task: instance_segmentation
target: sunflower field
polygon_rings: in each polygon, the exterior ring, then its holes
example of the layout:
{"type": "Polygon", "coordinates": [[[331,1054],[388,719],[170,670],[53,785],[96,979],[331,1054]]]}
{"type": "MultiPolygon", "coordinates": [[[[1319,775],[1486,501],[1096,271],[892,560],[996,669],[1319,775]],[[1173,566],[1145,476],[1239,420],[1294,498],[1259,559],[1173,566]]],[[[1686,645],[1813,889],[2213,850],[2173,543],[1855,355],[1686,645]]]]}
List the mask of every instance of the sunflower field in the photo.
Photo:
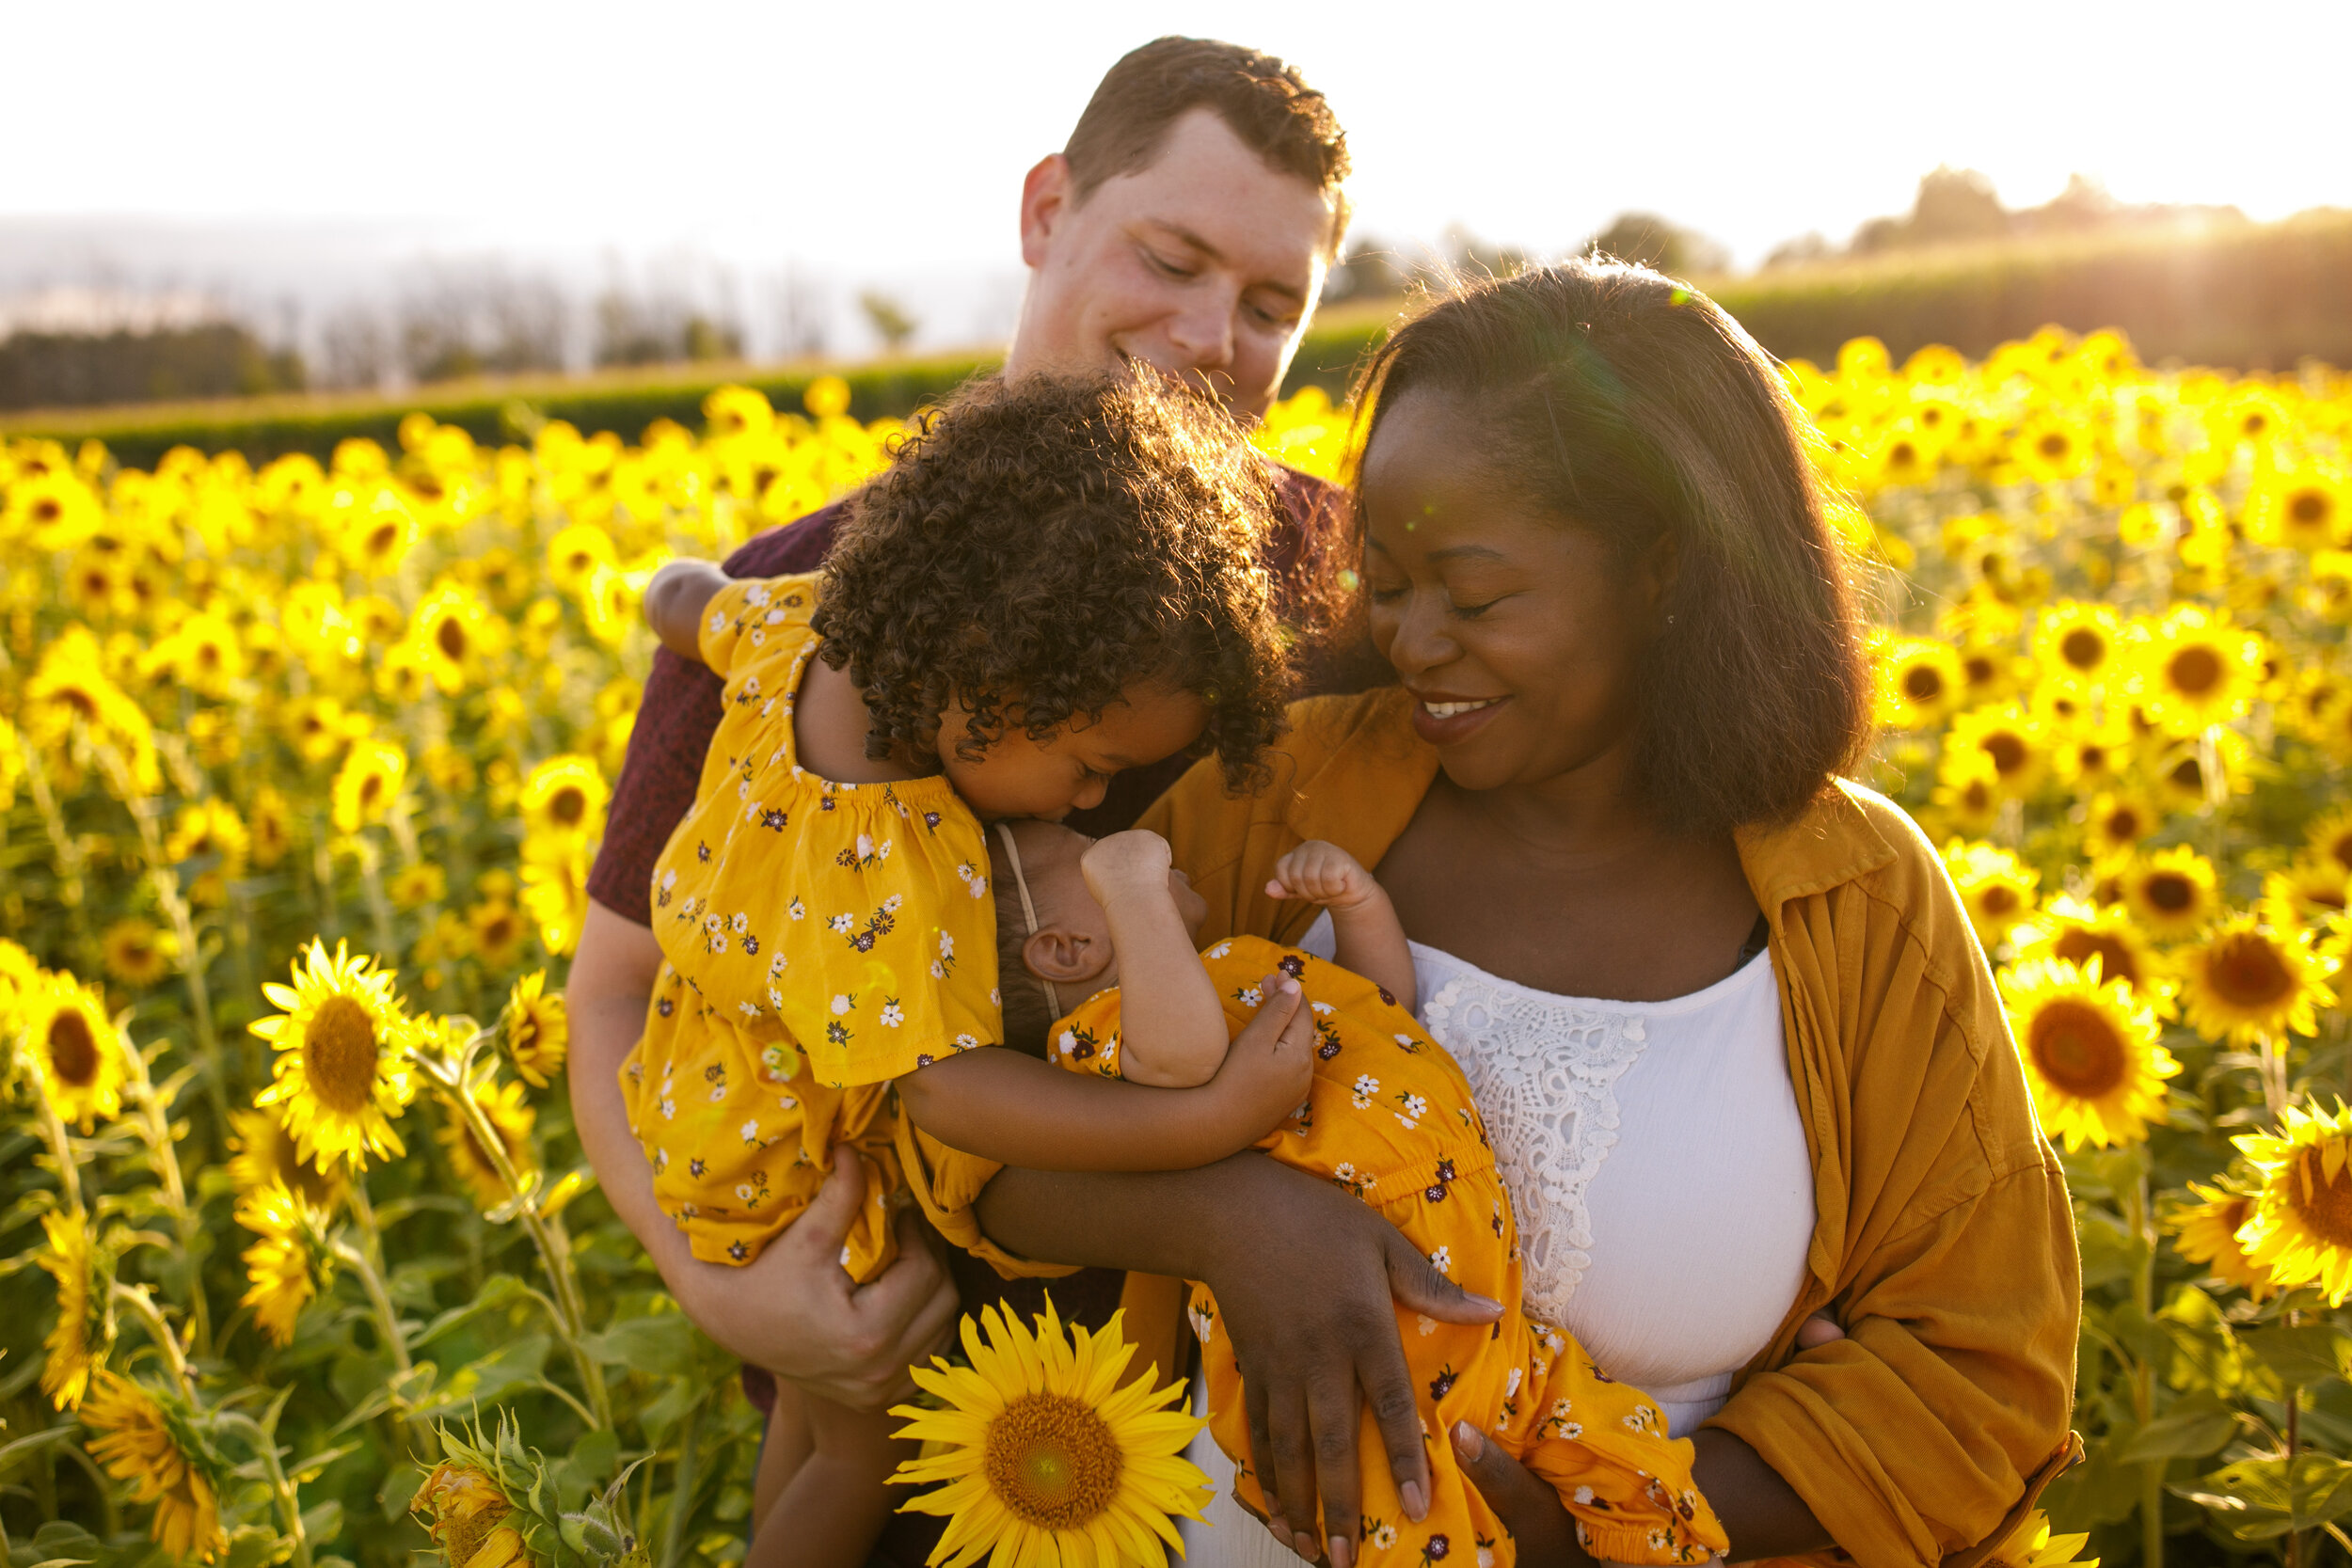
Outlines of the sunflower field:
{"type": "MultiPolygon", "coordinates": [[[[758,1418],[596,1192],[569,1121],[561,976],[651,648],[637,595],[671,554],[715,555],[855,485],[882,464],[895,425],[848,420],[845,387],[820,381],[790,414],[740,388],[711,394],[701,436],[663,421],[634,446],[554,421],[501,450],[412,415],[393,450],[347,439],[327,463],[172,451],[149,473],[37,439],[0,445],[0,1519],[10,1568],[175,1562],[386,1568],[430,1549],[454,1568],[667,1568],[741,1558],[758,1418]]],[[[2257,380],[2140,367],[2121,337],[2049,331],[1974,363],[1931,349],[1898,366],[1870,340],[1788,372],[1873,604],[1882,725],[1876,777],[1939,841],[1999,976],[2046,1132],[2061,1147],[2078,1206],[2086,1295],[2076,1423],[2090,1449],[1996,1563],[2301,1559],[2352,1547],[2352,1337],[2342,1310],[2352,1287],[2352,1059],[2333,974],[2346,953],[2352,770],[2352,381],[2324,371],[2257,380]]],[[[1345,418],[1313,389],[1278,405],[1258,438],[1290,463],[1330,475],[1344,459],[1345,418]]]]}

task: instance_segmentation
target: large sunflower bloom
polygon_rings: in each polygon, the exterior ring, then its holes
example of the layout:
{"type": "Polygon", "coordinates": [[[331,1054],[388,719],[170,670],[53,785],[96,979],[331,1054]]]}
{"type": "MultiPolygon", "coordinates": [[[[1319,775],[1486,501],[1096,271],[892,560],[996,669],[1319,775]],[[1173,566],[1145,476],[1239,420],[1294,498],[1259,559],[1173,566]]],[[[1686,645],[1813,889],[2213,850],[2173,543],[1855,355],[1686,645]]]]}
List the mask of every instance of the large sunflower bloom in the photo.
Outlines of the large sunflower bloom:
{"type": "Polygon", "coordinates": [[[2339,805],[2313,818],[2305,828],[2307,844],[2315,854],[2332,861],[2348,876],[2352,876],[2352,805],[2339,805]]]}
{"type": "Polygon", "coordinates": [[[2105,980],[2062,958],[2028,959],[2001,974],[2000,984],[2033,1097],[2045,1128],[2072,1149],[2138,1142],[2146,1136],[2147,1122],[2164,1117],[2165,1083],[2182,1069],[2159,1042],[2160,1028],[2151,1005],[2122,979],[2105,980]]]}
{"type": "Polygon", "coordinates": [[[2035,916],[2019,950],[2022,958],[2053,958],[2072,962],[2090,974],[2094,964],[2102,981],[2121,980],[2164,1011],[2161,1000],[2169,993],[2168,977],[2154,951],[2127,911],[2060,895],[2035,916]]]}
{"type": "Polygon", "coordinates": [[[256,1105],[282,1105],[281,1117],[301,1156],[326,1170],[340,1161],[358,1170],[370,1154],[381,1158],[404,1154],[405,1147],[390,1124],[414,1096],[414,1083],[405,1049],[410,1026],[392,990],[393,975],[376,969],[373,958],[350,958],[342,942],[331,958],[316,939],[293,967],[294,986],[264,984],[264,993],[282,1012],[252,1023],[251,1031],[276,1047],[272,1084],[255,1097],[256,1105]]]}
{"type": "Polygon", "coordinates": [[[377,739],[356,740],[332,784],[332,819],[340,832],[356,832],[362,825],[382,819],[398,794],[405,775],[406,758],[399,745],[377,739]]]}
{"type": "Polygon", "coordinates": [[[2220,906],[2217,877],[2211,862],[2185,846],[2158,851],[2130,865],[2122,876],[2123,901],[2149,934],[2159,941],[2171,942],[2193,937],[2219,913],[2220,906]]]}
{"type": "Polygon", "coordinates": [[[2122,623],[2108,606],[2069,600],[2043,610],[2035,629],[2034,656],[2041,679],[2065,689],[2079,691],[2096,689],[2117,668],[2122,623]]]}
{"type": "Polygon", "coordinates": [[[995,1568],[1052,1568],[1055,1564],[1157,1561],[1165,1544],[1182,1549],[1170,1514],[1198,1518],[1208,1495],[1204,1476],[1181,1454],[1202,1422],[1168,1405],[1182,1398],[1182,1383],[1154,1392],[1149,1374],[1119,1386],[1134,1348],[1120,1341],[1118,1317],[1098,1335],[1078,1326],[1070,1338],[1049,1301],[1036,1334],[993,1307],[961,1325],[968,1368],[935,1358],[931,1369],[910,1369],[918,1384],[946,1407],[897,1406],[892,1413],[910,1418],[898,1436],[924,1441],[932,1452],[901,1465],[895,1479],[914,1485],[943,1483],[905,1503],[906,1510],[946,1515],[949,1521],[931,1562],[961,1568],[987,1555],[995,1568]]]}
{"type": "Polygon", "coordinates": [[[2309,1283],[2320,1285],[2334,1307],[2352,1295],[2352,1173],[2344,1168],[2352,1154],[2352,1115],[2340,1101],[2335,1113],[2289,1106],[2278,1133],[2240,1135],[2233,1140],[2260,1175],[2263,1183],[2254,1212],[2237,1235],[2249,1259],[2266,1271],[2272,1285],[2284,1289],[2309,1283]]]}
{"type": "Polygon", "coordinates": [[[2054,1534],[2051,1520],[2041,1509],[2032,1509],[1981,1561],[1980,1568],[2098,1568],[2099,1559],[2079,1560],[2077,1555],[2088,1543],[2089,1533],[2054,1534]]]}
{"type": "Polygon", "coordinates": [[[95,1278],[90,1223],[87,1219],[53,1211],[40,1217],[48,1245],[36,1259],[56,1282],[57,1321],[43,1342],[46,1354],[40,1386],[57,1410],[81,1404],[94,1372],[102,1366],[106,1348],[105,1282],[95,1278]]]}
{"type": "Polygon", "coordinates": [[[283,1348],[292,1344],[300,1312],[316,1294],[317,1256],[313,1244],[322,1216],[297,1191],[275,1180],[244,1196],[236,1207],[236,1222],[260,1239],[243,1253],[250,1287],[239,1304],[254,1307],[256,1321],[275,1345],[283,1348]]]}
{"type": "Polygon", "coordinates": [[[1965,679],[1958,652],[1945,641],[1924,638],[1897,638],[1882,649],[1877,663],[1880,683],[1878,713],[1881,723],[1895,728],[1914,730],[1938,727],[1947,720],[1964,689],[1965,679]]]}
{"type": "Polygon", "coordinates": [[[78,1125],[87,1134],[99,1117],[110,1117],[119,1113],[126,1074],[123,1053],[127,1049],[108,1018],[98,996],[69,974],[44,974],[22,1004],[25,1046],[39,1072],[42,1092],[60,1121],[78,1125]]]}
{"type": "Polygon", "coordinates": [[[567,1053],[568,1024],[564,992],[545,992],[545,971],[534,971],[517,980],[511,989],[501,1022],[501,1033],[508,1056],[522,1079],[535,1088],[545,1089],[553,1074],[562,1069],[567,1053]]]}
{"type": "Polygon", "coordinates": [[[1991,759],[1998,787],[2007,796],[2027,797],[2041,784],[2048,770],[2048,758],[2042,728],[2026,709],[2014,704],[1998,708],[1980,709],[1958,716],[1947,733],[1944,744],[1947,758],[1979,751],[1991,759]]]}
{"type": "Polygon", "coordinates": [[[570,840],[594,838],[600,831],[610,790],[595,762],[584,755],[566,753],[545,760],[533,768],[523,787],[519,800],[530,838],[552,837],[570,840]]]}
{"type": "Polygon", "coordinates": [[[2193,1181],[2186,1184],[2189,1193],[2201,1201],[2176,1209],[2164,1222],[2174,1234],[2176,1250],[2188,1261],[2206,1264],[2213,1275],[2228,1284],[2246,1289],[2259,1302],[2273,1290],[2267,1271],[2254,1264],[2237,1236],[2254,1212],[2258,1197],[2225,1185],[2212,1188],[2193,1181]]]}
{"type": "Polygon", "coordinates": [[[107,971],[125,985],[141,989],[151,987],[170,973],[179,954],[176,938],[143,919],[135,916],[117,921],[101,937],[102,957],[107,971]]]}
{"type": "Polygon", "coordinates": [[[304,1158],[276,1115],[267,1109],[230,1112],[230,1158],[227,1167],[232,1188],[242,1196],[275,1183],[294,1190],[316,1208],[330,1209],[340,1203],[348,1185],[341,1173],[326,1174],[304,1158]]]}
{"type": "Polygon", "coordinates": [[[141,1386],[110,1371],[100,1371],[97,1386],[78,1413],[82,1425],[95,1435],[87,1444],[89,1451],[114,1478],[133,1483],[133,1500],[156,1504],[150,1535],[169,1557],[212,1561],[227,1547],[214,1484],[186,1450],[167,1412],[141,1386]]]}
{"type": "Polygon", "coordinates": [[[1954,839],[1944,848],[1943,859],[1980,942],[1989,950],[2008,939],[2011,927],[2031,914],[2040,874],[2013,854],[1990,844],[1954,839]]]}
{"type": "MultiPolygon", "coordinates": [[[[495,1209],[512,1196],[490,1152],[483,1147],[461,1109],[453,1104],[446,1107],[446,1119],[434,1134],[447,1152],[453,1170],[484,1210],[495,1209]]],[[[520,1176],[533,1167],[530,1140],[536,1115],[520,1083],[493,1084],[485,1076],[469,1085],[468,1091],[498,1134],[508,1165],[520,1176]]]]}
{"type": "Polygon", "coordinates": [[[2263,657],[2261,638],[2232,624],[2225,615],[2193,605],[2177,605],[2155,624],[2139,626],[2137,665],[2130,682],[2131,692],[2150,719],[2173,736],[2192,736],[2210,725],[2227,722],[2246,714],[2262,673],[2263,657]]]}
{"type": "Polygon", "coordinates": [[[2241,913],[2217,925],[2202,942],[2173,954],[2185,1021],[2208,1037],[2243,1046],[2288,1033],[2313,1035],[2317,1030],[2316,1008],[2334,1006],[2335,996],[2326,980],[2335,965],[2312,950],[2309,934],[2295,925],[2286,909],[2274,907],[2262,914],[2241,913]]]}
{"type": "Polygon", "coordinates": [[[2084,846],[2093,860],[2136,852],[2142,842],[2162,824],[2163,812],[2136,790],[2103,791],[2092,799],[2084,812],[2084,846]]]}

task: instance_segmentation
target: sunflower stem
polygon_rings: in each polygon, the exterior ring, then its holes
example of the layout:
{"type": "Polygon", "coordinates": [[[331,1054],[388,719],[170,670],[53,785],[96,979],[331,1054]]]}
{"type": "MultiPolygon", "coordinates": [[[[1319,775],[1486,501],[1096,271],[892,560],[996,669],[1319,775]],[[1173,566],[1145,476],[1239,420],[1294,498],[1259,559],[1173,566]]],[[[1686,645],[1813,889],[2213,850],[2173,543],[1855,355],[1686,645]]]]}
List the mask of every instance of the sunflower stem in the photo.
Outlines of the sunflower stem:
{"type": "Polygon", "coordinates": [[[349,1187],[348,1207],[362,1241],[358,1248],[339,1240],[334,1245],[335,1254],[359,1277],[376,1316],[379,1331],[400,1374],[404,1377],[412,1370],[412,1360],[383,1275],[380,1232],[365,1189],[364,1176],[355,1172],[349,1187]]]}
{"type": "Polygon", "coordinates": [[[147,1286],[129,1286],[117,1281],[112,1286],[113,1299],[128,1307],[148,1332],[151,1338],[164,1356],[177,1391],[184,1399],[194,1401],[194,1391],[184,1352],[177,1337],[154,1303],[147,1286]]]}
{"type": "MultiPolygon", "coordinates": [[[[2299,1405],[2302,1387],[2299,1384],[2285,1388],[2284,1445],[2289,1486],[2294,1485],[2294,1464],[2299,1450],[2299,1405]]],[[[2285,1539],[2284,1555],[2285,1568],[2301,1568],[2302,1531],[2290,1530],[2285,1539]]],[[[2301,1315],[2299,1309],[2290,1307],[2284,1315],[2289,1328],[2300,1326],[2301,1315]]]]}
{"type": "Polygon", "coordinates": [[[34,1096],[43,1137],[48,1144],[58,1170],[60,1190],[69,1213],[78,1222],[83,1221],[86,1212],[76,1164],[68,1131],[45,1093],[34,1096]]]}
{"type": "Polygon", "coordinates": [[[94,748],[116,793],[132,816],[138,832],[151,887],[179,944],[191,1017],[214,1117],[215,1139],[225,1139],[230,1123],[226,1074],[192,913],[180,889],[177,872],[167,861],[158,819],[159,804],[155,797],[138,789],[126,762],[113,747],[102,744],[94,748]]]}
{"type": "Polygon", "coordinates": [[[527,1194],[502,1137],[472,1094],[468,1080],[474,1053],[489,1037],[479,1031],[454,1062],[444,1056],[420,1057],[457,1106],[478,1148],[493,1166],[534,1244],[551,1286],[558,1313],[557,1328],[579,1372],[598,1427],[609,1430],[613,1424],[608,1391],[600,1367],[584,1347],[586,1329],[584,1298],[570,1256],[567,1234],[553,1217],[540,1215],[533,1195],[527,1194]]]}
{"type": "Polygon", "coordinates": [[[381,874],[381,855],[374,843],[364,831],[350,835],[349,841],[358,863],[362,885],[369,908],[378,953],[389,962],[397,958],[391,909],[384,888],[381,874]]]}
{"type": "MultiPolygon", "coordinates": [[[[2154,1273],[2157,1239],[2153,1230],[2148,1151],[2143,1144],[2133,1150],[2134,1180],[2126,1194],[2126,1222],[2139,1250],[2133,1273],[2133,1298],[2143,1320],[2153,1318],[2154,1273]]],[[[2141,1568],[2162,1568],[2165,1553],[2163,1508],[2166,1462],[2159,1460],[2143,1465],[2138,1506],[2141,1528],[2141,1568]]],[[[2154,1418],[2154,1366],[2136,1356],[2131,1367],[2132,1396],[2137,1424],[2144,1430],[2154,1418]]]]}
{"type": "Polygon", "coordinates": [[[660,1568],[679,1568],[687,1519],[691,1511],[694,1490],[697,1484],[697,1445],[699,1422],[706,1401],[696,1401],[681,1420],[678,1433],[679,1451],[674,1466],[672,1494],[663,1522],[661,1548],[657,1560],[660,1568]]]}
{"type": "Polygon", "coordinates": [[[303,1524],[298,1491],[282,1467],[283,1452],[276,1441],[274,1418],[268,1426],[240,1413],[223,1412],[218,1418],[246,1432],[252,1443],[257,1460],[261,1463],[282,1521],[286,1538],[292,1548],[291,1568],[312,1568],[312,1554],[303,1524]]]}
{"type": "Polygon", "coordinates": [[[87,923],[84,882],[85,860],[81,845],[72,837],[48,780],[44,761],[39,750],[21,736],[18,743],[24,759],[25,777],[51,844],[57,895],[69,911],[77,949],[87,956],[95,949],[87,923]]]}
{"type": "Polygon", "coordinates": [[[171,1218],[181,1247],[181,1266],[187,1272],[186,1302],[191,1347],[199,1359],[212,1354],[208,1305],[203,1289],[199,1241],[202,1228],[187,1199],[186,1189],[176,1152],[168,1107],[161,1102],[143,1053],[126,1042],[125,1053],[133,1068],[138,1112],[135,1125],[149,1152],[150,1164],[161,1185],[165,1208],[171,1218]]]}

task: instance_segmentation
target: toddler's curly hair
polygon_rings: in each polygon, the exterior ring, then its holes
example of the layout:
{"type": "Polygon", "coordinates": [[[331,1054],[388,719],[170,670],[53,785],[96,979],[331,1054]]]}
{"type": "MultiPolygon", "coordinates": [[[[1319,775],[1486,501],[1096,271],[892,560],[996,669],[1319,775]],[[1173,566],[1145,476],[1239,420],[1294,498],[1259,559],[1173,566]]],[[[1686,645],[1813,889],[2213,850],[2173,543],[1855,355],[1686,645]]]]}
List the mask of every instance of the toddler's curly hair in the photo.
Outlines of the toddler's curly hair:
{"type": "Polygon", "coordinates": [[[1210,714],[1198,748],[1215,751],[1233,788],[1253,778],[1260,753],[1279,731],[1288,686],[1286,657],[1259,547],[1283,515],[1273,474],[1221,410],[1147,372],[1113,375],[995,377],[969,385],[904,436],[887,471],[857,498],[827,559],[814,626],[829,665],[848,668],[871,714],[868,755],[933,746],[940,715],[960,700],[971,711],[969,761],[1002,736],[1013,704],[1025,735],[1041,743],[1075,716],[1098,716],[1138,682],[1159,680],[1200,697],[1210,714]]]}

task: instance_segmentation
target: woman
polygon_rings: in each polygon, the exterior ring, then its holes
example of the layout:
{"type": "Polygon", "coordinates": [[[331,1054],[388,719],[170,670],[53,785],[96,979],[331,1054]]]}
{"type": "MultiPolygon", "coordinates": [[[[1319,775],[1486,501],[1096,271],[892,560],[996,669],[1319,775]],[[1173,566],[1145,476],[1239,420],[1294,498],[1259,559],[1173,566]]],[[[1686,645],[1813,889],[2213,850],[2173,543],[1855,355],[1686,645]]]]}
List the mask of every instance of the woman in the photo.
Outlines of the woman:
{"type": "MultiPolygon", "coordinates": [[[[1839,547],[1824,523],[1790,404],[1767,357],[1710,302],[1645,269],[1582,261],[1468,289],[1402,327],[1372,366],[1361,494],[1369,627],[1398,685],[1299,705],[1271,787],[1238,801],[1198,769],[1148,815],[1213,906],[1212,927],[1317,946],[1311,911],[1266,895],[1273,860],[1305,837],[1331,839],[1376,868],[1414,941],[1427,1026],[1464,1063],[1496,1142],[1527,1241],[1530,1307],[1563,1321],[1610,1370],[1659,1395],[1741,1559],[1837,1549],[1869,1566],[1971,1561],[2067,1461],[2078,1279],[2065,1184],[2037,1129],[1985,960],[1932,850],[1897,807],[1834,777],[1861,752],[1867,690],[1839,547]],[[1846,1336],[1800,1351],[1799,1326],[1826,1310],[1846,1336]]],[[[1358,1406],[1405,1489],[1420,1473],[1422,1440],[1386,1295],[1448,1318],[1476,1313],[1340,1190],[1248,1155],[1203,1171],[1141,1178],[1003,1173],[982,1197],[987,1235],[1019,1255],[1200,1277],[1216,1291],[1249,1387],[1252,1448],[1279,1539],[1345,1568],[1362,1550],[1344,1528],[1316,1540],[1316,1517],[1356,1520],[1358,1406]]],[[[1450,1435],[1531,1564],[1584,1561],[1556,1499],[1468,1431],[1450,1435]]]]}

